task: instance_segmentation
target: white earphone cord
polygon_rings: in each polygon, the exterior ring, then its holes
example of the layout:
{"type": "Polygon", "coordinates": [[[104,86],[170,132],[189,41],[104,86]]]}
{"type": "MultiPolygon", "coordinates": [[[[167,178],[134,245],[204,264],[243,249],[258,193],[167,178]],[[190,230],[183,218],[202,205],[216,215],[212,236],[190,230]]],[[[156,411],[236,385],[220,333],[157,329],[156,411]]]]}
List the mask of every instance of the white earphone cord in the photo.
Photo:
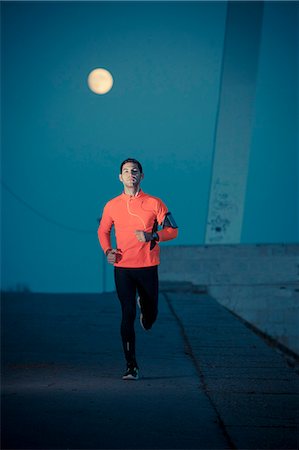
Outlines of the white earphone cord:
{"type": "Polygon", "coordinates": [[[129,214],[133,216],[137,217],[142,221],[144,229],[144,231],[146,230],[146,226],[144,220],[138,215],[131,212],[129,206],[129,200],[127,200],[127,209],[129,214]]]}

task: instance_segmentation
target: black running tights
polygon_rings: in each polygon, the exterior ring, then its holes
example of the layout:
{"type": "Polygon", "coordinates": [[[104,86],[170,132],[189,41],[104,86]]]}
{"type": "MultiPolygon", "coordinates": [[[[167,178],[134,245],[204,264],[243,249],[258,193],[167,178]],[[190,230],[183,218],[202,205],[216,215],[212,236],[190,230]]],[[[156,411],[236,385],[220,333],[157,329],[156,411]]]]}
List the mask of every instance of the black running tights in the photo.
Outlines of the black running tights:
{"type": "Polygon", "coordinates": [[[143,315],[143,323],[146,329],[150,329],[157,317],[158,311],[158,266],[153,266],[144,268],[127,268],[115,267],[114,272],[115,282],[117,294],[120,301],[122,310],[121,333],[124,353],[127,363],[131,365],[137,365],[135,351],[135,335],[134,324],[136,316],[136,292],[140,298],[141,311],[143,315]]]}

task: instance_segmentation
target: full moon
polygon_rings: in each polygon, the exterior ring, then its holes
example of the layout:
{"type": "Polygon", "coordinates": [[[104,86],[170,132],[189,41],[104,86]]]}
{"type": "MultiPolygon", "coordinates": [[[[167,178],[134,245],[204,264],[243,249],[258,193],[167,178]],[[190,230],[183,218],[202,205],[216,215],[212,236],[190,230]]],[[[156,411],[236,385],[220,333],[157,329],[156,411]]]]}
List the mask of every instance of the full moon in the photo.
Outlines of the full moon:
{"type": "Polygon", "coordinates": [[[88,85],[89,87],[94,93],[99,94],[104,94],[108,93],[111,89],[113,85],[113,78],[109,71],[105,69],[101,68],[98,68],[91,71],[88,77],[88,85]]]}

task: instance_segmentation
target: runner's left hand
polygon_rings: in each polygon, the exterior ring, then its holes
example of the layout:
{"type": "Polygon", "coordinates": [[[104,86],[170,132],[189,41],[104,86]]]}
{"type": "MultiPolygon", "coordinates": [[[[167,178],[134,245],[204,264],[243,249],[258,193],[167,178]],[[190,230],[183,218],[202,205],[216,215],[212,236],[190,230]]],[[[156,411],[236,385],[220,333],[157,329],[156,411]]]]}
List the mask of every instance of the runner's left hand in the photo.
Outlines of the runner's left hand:
{"type": "Polygon", "coordinates": [[[152,234],[152,233],[145,232],[141,230],[136,230],[135,232],[136,238],[137,236],[138,241],[143,242],[148,242],[152,240],[153,239],[152,234]]]}

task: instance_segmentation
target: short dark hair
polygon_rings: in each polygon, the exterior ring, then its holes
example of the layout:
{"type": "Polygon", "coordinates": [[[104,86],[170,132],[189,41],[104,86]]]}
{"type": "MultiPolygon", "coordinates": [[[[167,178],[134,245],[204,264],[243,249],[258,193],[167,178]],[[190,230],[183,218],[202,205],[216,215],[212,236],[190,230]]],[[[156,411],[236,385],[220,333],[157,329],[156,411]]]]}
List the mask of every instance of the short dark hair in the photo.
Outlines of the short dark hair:
{"type": "Polygon", "coordinates": [[[122,173],[122,169],[124,165],[124,164],[129,163],[134,163],[138,166],[140,173],[143,173],[143,171],[141,163],[137,160],[133,158],[128,158],[122,162],[120,166],[120,173],[122,173]]]}

